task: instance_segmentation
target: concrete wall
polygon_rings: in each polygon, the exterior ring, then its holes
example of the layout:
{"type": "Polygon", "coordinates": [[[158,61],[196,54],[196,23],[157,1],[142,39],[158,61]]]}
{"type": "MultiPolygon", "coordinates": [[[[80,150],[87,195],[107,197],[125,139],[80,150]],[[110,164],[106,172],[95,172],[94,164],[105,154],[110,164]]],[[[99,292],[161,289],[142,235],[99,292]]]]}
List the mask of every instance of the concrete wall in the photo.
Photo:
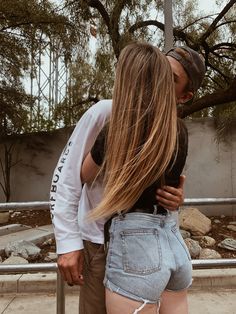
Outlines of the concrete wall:
{"type": "MultiPolygon", "coordinates": [[[[185,196],[188,198],[219,197],[236,197],[236,134],[232,134],[227,138],[227,142],[223,141],[218,143],[216,139],[216,133],[213,121],[209,119],[200,119],[186,122],[189,132],[189,153],[184,173],[187,177],[185,188],[185,196]]],[[[7,145],[14,143],[13,161],[17,163],[12,169],[11,183],[12,191],[10,201],[47,201],[49,193],[51,179],[53,171],[62,150],[71,133],[71,129],[61,129],[49,134],[42,133],[12,137],[7,139],[7,145]]],[[[223,214],[236,216],[236,206],[214,206],[200,207],[203,211],[211,215],[216,215],[223,214]]],[[[3,143],[0,143],[0,159],[4,160],[4,152],[3,143]]],[[[4,202],[5,200],[2,190],[0,190],[0,202],[4,202]]],[[[0,173],[0,182],[2,182],[2,170],[0,173]]]]}
{"type": "MultiPolygon", "coordinates": [[[[0,159],[4,161],[4,144],[8,146],[14,143],[13,158],[12,162],[16,164],[11,169],[11,197],[10,201],[14,202],[27,201],[48,201],[51,181],[52,176],[55,166],[63,148],[69,137],[72,131],[71,127],[70,129],[61,129],[51,133],[38,133],[34,134],[10,137],[6,142],[0,144],[0,159]]],[[[0,187],[0,203],[5,201],[4,193],[0,187]]],[[[0,182],[3,182],[2,173],[0,168],[0,182]]]]}
{"type": "MultiPolygon", "coordinates": [[[[217,141],[216,132],[213,120],[211,119],[199,119],[194,121],[187,121],[186,126],[187,124],[189,135],[189,153],[185,169],[185,173],[187,177],[185,189],[185,197],[190,198],[224,197],[236,197],[236,135],[232,130],[231,134],[227,137],[227,141],[217,141]]],[[[200,208],[206,213],[210,215],[219,215],[223,214],[236,216],[236,205],[222,206],[223,205],[212,206],[201,206],[200,208]]]]}

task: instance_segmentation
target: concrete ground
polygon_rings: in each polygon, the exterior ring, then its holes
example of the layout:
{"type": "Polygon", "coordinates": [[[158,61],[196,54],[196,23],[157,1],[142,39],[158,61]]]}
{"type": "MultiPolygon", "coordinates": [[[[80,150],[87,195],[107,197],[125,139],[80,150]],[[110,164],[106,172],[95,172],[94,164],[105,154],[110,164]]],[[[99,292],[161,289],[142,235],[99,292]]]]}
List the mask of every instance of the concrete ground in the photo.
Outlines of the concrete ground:
{"type": "MultiPolygon", "coordinates": [[[[37,273],[35,274],[27,274],[5,275],[0,275],[0,314],[52,314],[56,313],[56,299],[55,295],[56,287],[56,273],[37,273]]],[[[193,270],[193,283],[189,293],[189,314],[236,314],[236,268],[228,268],[230,269],[193,270]]],[[[66,308],[66,314],[78,314],[78,302],[79,290],[78,286],[71,287],[65,285],[66,296],[65,300],[66,308]]]]}
{"type": "MultiPolygon", "coordinates": [[[[37,273],[35,274],[0,275],[0,314],[52,314],[56,313],[56,299],[55,295],[56,285],[56,273],[37,273]]],[[[236,268],[228,268],[230,269],[193,270],[193,284],[189,294],[189,314],[236,314],[236,268]]],[[[36,243],[41,240],[45,240],[52,235],[51,226],[43,226],[43,228],[38,228],[36,235],[35,230],[24,230],[16,232],[0,237],[0,250],[5,247],[5,241],[9,241],[9,235],[12,240],[19,239],[20,235],[28,240],[34,241],[36,243]]],[[[65,289],[67,291],[66,300],[66,314],[78,314],[78,296],[79,294],[78,287],[68,287],[66,284],[65,289]]]]}
{"type": "MultiPolygon", "coordinates": [[[[189,314],[236,314],[236,290],[220,290],[215,292],[211,291],[190,291],[189,296],[189,314]]],[[[44,294],[22,295],[16,294],[18,295],[11,295],[0,297],[0,313],[3,314],[52,314],[56,313],[56,300],[55,295],[51,294],[44,294]]],[[[78,314],[78,296],[74,294],[70,294],[66,296],[66,314],[78,314]]]]}

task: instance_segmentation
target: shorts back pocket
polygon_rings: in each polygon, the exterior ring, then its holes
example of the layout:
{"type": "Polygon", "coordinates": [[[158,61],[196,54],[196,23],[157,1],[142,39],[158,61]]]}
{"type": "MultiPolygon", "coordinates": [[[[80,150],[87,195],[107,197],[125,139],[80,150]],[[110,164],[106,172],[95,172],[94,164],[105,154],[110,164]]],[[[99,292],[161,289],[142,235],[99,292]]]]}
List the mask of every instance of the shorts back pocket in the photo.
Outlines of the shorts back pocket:
{"type": "Polygon", "coordinates": [[[123,265],[124,271],[128,273],[132,273],[141,275],[145,275],[150,274],[157,271],[161,269],[161,249],[159,241],[158,230],[153,228],[140,228],[138,229],[128,229],[124,230],[120,233],[122,240],[122,245],[123,265]]]}

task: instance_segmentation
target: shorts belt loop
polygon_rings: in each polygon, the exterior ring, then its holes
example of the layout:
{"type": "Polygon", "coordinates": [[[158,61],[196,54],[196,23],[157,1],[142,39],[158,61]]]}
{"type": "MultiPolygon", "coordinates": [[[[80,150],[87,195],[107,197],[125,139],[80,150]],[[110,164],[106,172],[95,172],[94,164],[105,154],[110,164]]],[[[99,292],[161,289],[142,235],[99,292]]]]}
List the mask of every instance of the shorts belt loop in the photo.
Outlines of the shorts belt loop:
{"type": "Polygon", "coordinates": [[[153,215],[156,215],[157,213],[157,205],[155,203],[153,206],[154,208],[153,215]]]}
{"type": "Polygon", "coordinates": [[[123,212],[119,212],[117,213],[119,218],[122,219],[126,218],[125,217],[125,213],[123,212]]]}

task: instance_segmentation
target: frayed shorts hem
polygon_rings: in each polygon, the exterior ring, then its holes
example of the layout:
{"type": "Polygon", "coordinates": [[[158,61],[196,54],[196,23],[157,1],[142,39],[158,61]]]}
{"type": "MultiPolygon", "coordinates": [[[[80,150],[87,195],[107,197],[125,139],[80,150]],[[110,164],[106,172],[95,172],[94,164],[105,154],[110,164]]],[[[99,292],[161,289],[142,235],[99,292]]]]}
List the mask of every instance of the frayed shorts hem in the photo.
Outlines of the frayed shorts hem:
{"type": "Polygon", "coordinates": [[[191,281],[186,287],[179,289],[167,289],[166,287],[165,291],[172,292],[176,292],[176,293],[186,290],[190,287],[191,287],[192,283],[192,279],[191,281]]]}
{"type": "Polygon", "coordinates": [[[119,294],[123,296],[139,302],[145,302],[147,304],[157,304],[161,301],[159,300],[148,300],[133,294],[123,289],[112,283],[109,279],[105,278],[104,281],[105,288],[106,288],[115,293],[119,294]]]}

